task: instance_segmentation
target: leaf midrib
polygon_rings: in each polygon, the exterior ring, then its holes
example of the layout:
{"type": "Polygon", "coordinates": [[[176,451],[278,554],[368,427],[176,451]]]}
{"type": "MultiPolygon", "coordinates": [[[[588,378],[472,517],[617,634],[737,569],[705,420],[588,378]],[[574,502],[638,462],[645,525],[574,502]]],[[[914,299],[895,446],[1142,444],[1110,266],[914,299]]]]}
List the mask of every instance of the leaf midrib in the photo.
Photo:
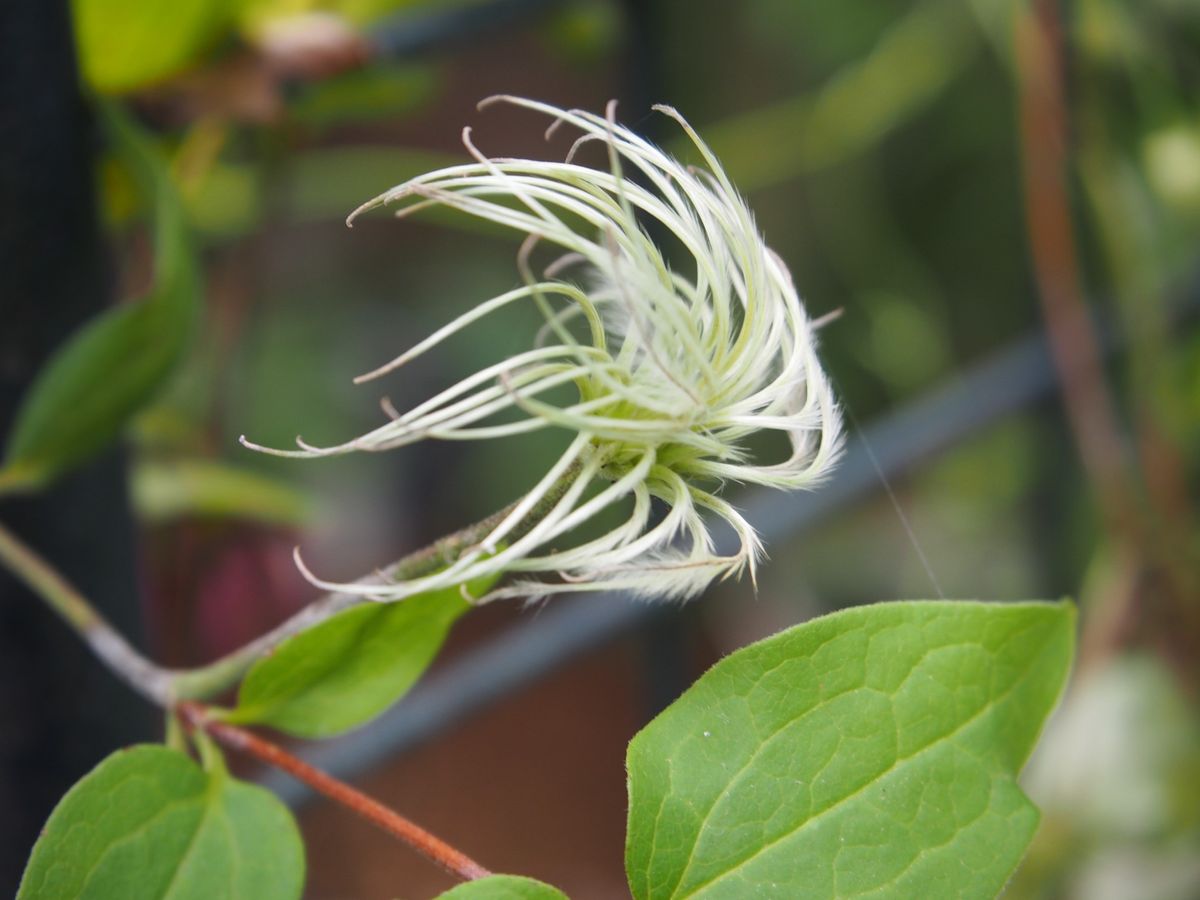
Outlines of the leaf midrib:
{"type": "MultiPolygon", "coordinates": [[[[80,883],[80,895],[85,894],[96,872],[107,858],[114,852],[128,843],[143,838],[147,830],[157,821],[179,808],[191,805],[198,801],[203,802],[202,797],[192,795],[175,799],[161,806],[153,815],[139,823],[136,828],[132,829],[118,840],[110,842],[88,868],[80,883]]],[[[203,821],[203,813],[200,820],[203,821]]]]}
{"type": "Polygon", "coordinates": [[[209,782],[204,793],[200,798],[202,805],[202,814],[195,827],[184,851],[180,856],[170,879],[161,896],[165,900],[172,896],[178,879],[195,847],[198,840],[206,825],[213,814],[219,807],[219,794],[221,787],[219,778],[209,776],[209,782]]]}
{"type": "MultiPolygon", "coordinates": [[[[704,830],[717,807],[732,791],[734,785],[740,782],[761,755],[766,751],[767,747],[785,731],[822,707],[852,693],[866,689],[891,696],[885,692],[869,688],[864,684],[858,684],[825,697],[776,729],[764,740],[760,741],[759,745],[709,805],[696,830],[696,836],[690,849],[688,858],[675,884],[671,897],[676,895],[695,861],[696,852],[704,830]]],[[[940,645],[926,648],[911,664],[906,680],[916,671],[917,667],[933,653],[951,645],[940,645]]],[[[807,655],[809,659],[838,636],[828,637],[812,648],[807,655]]],[[[758,678],[759,683],[788,661],[782,660],[775,665],[763,671],[758,678]]],[[[833,760],[833,755],[811,776],[813,781],[826,770],[833,760]]],[[[832,806],[817,811],[814,816],[824,815],[832,806]]],[[[876,776],[882,778],[886,771],[876,776]]],[[[960,642],[957,647],[969,642],[960,642]]]]}
{"type": "MultiPolygon", "coordinates": [[[[900,765],[911,761],[954,739],[960,733],[1003,702],[1032,676],[1034,666],[1028,666],[1022,675],[1015,680],[990,703],[984,706],[953,729],[916,751],[894,761],[892,765],[885,769],[856,789],[798,825],[758,848],[754,852],[723,871],[718,873],[681,895],[678,888],[672,893],[672,900],[677,897],[686,898],[698,896],[704,891],[742,868],[781,842],[790,838],[857,797],[892,773],[900,765]]],[[[1042,640],[1043,648],[1049,638],[1042,640]]],[[[680,883],[684,880],[681,874],[680,883]]]]}

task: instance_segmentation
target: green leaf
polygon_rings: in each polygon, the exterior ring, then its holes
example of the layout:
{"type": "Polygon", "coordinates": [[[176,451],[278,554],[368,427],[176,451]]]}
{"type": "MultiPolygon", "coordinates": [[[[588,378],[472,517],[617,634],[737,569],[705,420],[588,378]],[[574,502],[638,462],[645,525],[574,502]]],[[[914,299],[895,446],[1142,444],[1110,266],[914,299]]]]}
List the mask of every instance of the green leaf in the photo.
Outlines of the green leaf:
{"type": "Polygon", "coordinates": [[[219,766],[207,773],[181,752],[155,745],[143,745],[114,753],[72,788],[55,808],[34,849],[20,886],[18,900],[85,898],[89,900],[185,900],[220,897],[247,900],[289,900],[300,896],[304,879],[304,853],[300,836],[288,809],[266,790],[237,781],[219,766]]]}
{"type": "Polygon", "coordinates": [[[120,155],[125,159],[143,196],[154,208],[155,284],[149,295],[139,302],[120,305],[99,316],[74,335],[51,358],[23,400],[10,436],[0,482],[6,489],[35,488],[92,455],[113,440],[133,415],[154,395],[184,351],[199,309],[199,285],[178,199],[163,162],[146,137],[117,107],[103,107],[107,128],[120,155]]]}
{"type": "Polygon", "coordinates": [[[309,518],[310,504],[307,496],[295,487],[265,475],[223,463],[206,460],[181,460],[168,463],[141,462],[132,470],[131,489],[135,507],[141,517],[151,521],[169,520],[183,515],[247,519],[275,524],[292,525],[301,524],[309,518]]]}
{"type": "Polygon", "coordinates": [[[459,885],[439,895],[437,900],[566,900],[566,895],[556,888],[531,878],[507,875],[496,875],[459,885]]]}
{"type": "MultiPolygon", "coordinates": [[[[362,724],[382,712],[406,694],[435,657],[453,623],[471,607],[457,587],[411,597],[397,603],[369,603],[348,610],[285,641],[273,654],[254,664],[241,686],[237,707],[227,717],[230,721],[269,725],[296,736],[312,738],[329,736],[362,724]]],[[[474,582],[468,587],[475,597],[486,591],[494,579],[474,582]]]]}
{"type": "Polygon", "coordinates": [[[1015,781],[1063,687],[1073,654],[1075,611],[1070,604],[910,602],[858,607],[811,621],[736,652],[713,667],[692,688],[634,738],[628,750],[630,809],[625,863],[635,898],[729,897],[994,897],[1002,888],[1033,835],[1039,814],[1015,781]]]}
{"type": "Polygon", "coordinates": [[[175,74],[195,62],[233,22],[233,15],[239,5],[235,0],[174,0],[170,3],[148,3],[143,0],[72,0],[77,46],[84,77],[89,86],[102,93],[121,93],[131,91],[175,74]]]}

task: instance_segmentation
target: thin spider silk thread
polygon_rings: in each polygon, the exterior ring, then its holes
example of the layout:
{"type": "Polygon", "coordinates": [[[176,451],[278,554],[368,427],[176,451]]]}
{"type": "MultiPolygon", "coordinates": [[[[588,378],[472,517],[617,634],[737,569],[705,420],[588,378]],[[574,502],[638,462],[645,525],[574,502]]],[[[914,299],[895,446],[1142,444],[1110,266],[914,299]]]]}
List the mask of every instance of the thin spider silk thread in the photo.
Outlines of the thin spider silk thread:
{"type": "MultiPolygon", "coordinates": [[[[946,596],[908,516],[905,512],[895,492],[891,483],[881,466],[865,433],[851,407],[845,393],[838,387],[839,401],[847,419],[862,445],[866,455],[884,490],[925,573],[929,579],[939,599],[945,600],[946,596]]],[[[830,380],[836,382],[831,374],[830,380]]]]}

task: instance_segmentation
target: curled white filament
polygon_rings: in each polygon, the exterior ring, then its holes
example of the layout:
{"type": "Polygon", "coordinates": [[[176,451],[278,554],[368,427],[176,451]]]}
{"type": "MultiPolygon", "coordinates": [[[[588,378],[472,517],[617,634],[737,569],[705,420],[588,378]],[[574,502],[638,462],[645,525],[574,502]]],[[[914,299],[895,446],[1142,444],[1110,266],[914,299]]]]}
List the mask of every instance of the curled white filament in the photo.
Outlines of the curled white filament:
{"type": "Polygon", "coordinates": [[[464,129],[464,143],[476,161],[419,176],[362,205],[347,221],[379,205],[398,204],[399,217],[439,204],[526,234],[517,260],[525,285],[485,301],[358,381],[374,379],[425,353],[452,335],[512,303],[533,302],[547,320],[531,349],[475,373],[366,434],[340,445],[268,452],[304,457],[390,449],[426,439],[486,439],[556,426],[576,435],[555,465],[477,545],[439,573],[411,580],[369,585],[327,583],[304,571],[319,586],[387,601],[505,571],[522,577],[484,597],[539,596],[568,591],[622,589],[649,597],[692,597],[713,580],[753,569],[763,550],[752,526],[717,492],[727,480],[791,489],[812,487],[830,472],[842,448],[840,414],[816,354],[815,330],[781,260],[765,244],[748,209],[707,146],[674,108],[659,106],[690,138],[708,168],[692,170],[615,121],[611,103],[606,117],[507,96],[488,99],[536,110],[581,133],[564,163],[484,157],[464,129]],[[548,549],[603,510],[624,500],[630,511],[623,521],[602,535],[561,549],[548,549]],[[762,465],[749,459],[744,441],[760,429],[784,432],[792,449],[783,461],[762,465]],[[675,270],[638,219],[664,228],[690,257],[689,272],[675,270]],[[708,524],[712,516],[728,521],[740,539],[733,555],[715,554],[708,524]],[[578,146],[593,140],[608,148],[607,171],[573,162],[578,146]],[[556,245],[564,254],[536,278],[529,260],[537,243],[556,245]],[[576,386],[579,397],[567,405],[550,404],[543,395],[564,383],[576,386]],[[514,409],[525,415],[515,421],[494,422],[497,415],[514,409]],[[665,503],[666,513],[652,522],[652,497],[665,503]],[[524,524],[535,509],[539,516],[530,528],[524,524]]]}

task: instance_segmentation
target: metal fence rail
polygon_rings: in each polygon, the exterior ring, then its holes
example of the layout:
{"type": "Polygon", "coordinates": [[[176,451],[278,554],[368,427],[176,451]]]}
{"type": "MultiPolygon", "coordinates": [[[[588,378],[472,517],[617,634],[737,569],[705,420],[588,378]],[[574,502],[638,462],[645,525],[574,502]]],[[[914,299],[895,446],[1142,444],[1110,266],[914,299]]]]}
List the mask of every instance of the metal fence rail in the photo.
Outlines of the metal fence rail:
{"type": "MultiPolygon", "coordinates": [[[[613,593],[557,599],[534,617],[491,638],[465,658],[432,673],[397,706],[353,735],[305,748],[299,753],[306,761],[341,778],[351,778],[435,736],[476,711],[534,681],[581,654],[672,611],[613,593]]],[[[867,495],[879,486],[879,479],[863,441],[873,449],[880,469],[887,478],[900,475],[989,425],[1051,394],[1057,383],[1046,340],[1039,334],[1022,340],[915,401],[865,428],[863,437],[852,438],[846,456],[830,482],[814,493],[792,494],[764,489],[749,491],[740,497],[745,514],[770,545],[783,543],[867,495]]],[[[260,782],[280,794],[290,805],[299,806],[312,797],[306,788],[281,773],[265,773],[260,782]]],[[[726,553],[733,535],[725,535],[726,553]]]]}
{"type": "Polygon", "coordinates": [[[493,36],[498,29],[527,25],[532,21],[566,4],[565,0],[493,0],[489,3],[398,13],[377,23],[370,29],[369,39],[378,55],[404,59],[427,53],[440,52],[469,43],[480,38],[493,36]]]}

